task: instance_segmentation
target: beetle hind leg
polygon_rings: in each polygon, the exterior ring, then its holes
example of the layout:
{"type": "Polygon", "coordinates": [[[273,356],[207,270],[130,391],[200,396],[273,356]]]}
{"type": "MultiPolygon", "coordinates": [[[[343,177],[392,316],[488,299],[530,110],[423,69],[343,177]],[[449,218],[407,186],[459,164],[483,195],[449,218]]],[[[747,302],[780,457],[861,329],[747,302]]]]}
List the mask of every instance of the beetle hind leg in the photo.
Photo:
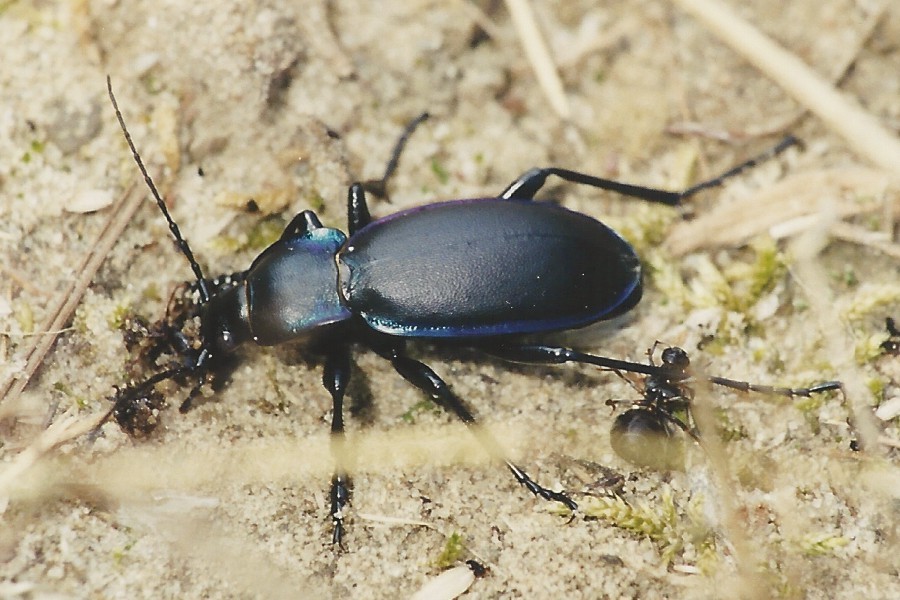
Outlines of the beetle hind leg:
{"type": "Polygon", "coordinates": [[[625,183],[557,167],[534,168],[524,173],[507,187],[497,198],[501,199],[532,200],[537,192],[545,185],[547,177],[553,175],[568,182],[613,192],[651,202],[674,206],[680,205],[682,201],[703,190],[720,186],[725,181],[779,154],[788,148],[798,143],[798,139],[788,136],[772,148],[731,168],[717,176],[680,191],[672,191],[625,183]]]}
{"type": "Polygon", "coordinates": [[[446,382],[424,363],[410,358],[404,354],[402,346],[394,346],[388,350],[376,349],[378,353],[390,360],[395,370],[407,381],[428,395],[440,406],[457,417],[466,425],[490,456],[501,458],[517,481],[536,496],[546,500],[560,502],[573,512],[577,509],[577,504],[565,493],[548,489],[534,481],[523,469],[504,457],[504,453],[498,441],[486,428],[481,427],[474,415],[470,412],[461,399],[452,392],[446,382]]]}

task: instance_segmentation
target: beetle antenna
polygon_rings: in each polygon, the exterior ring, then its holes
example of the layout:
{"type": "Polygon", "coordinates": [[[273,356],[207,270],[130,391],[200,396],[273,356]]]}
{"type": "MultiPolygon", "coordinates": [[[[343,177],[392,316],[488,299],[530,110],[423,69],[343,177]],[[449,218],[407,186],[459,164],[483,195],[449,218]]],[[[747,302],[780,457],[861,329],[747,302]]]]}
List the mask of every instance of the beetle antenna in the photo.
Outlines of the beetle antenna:
{"type": "Polygon", "coordinates": [[[111,77],[107,74],[107,82],[108,94],[115,112],[118,122],[137,165],[158,206],[168,223],[169,228],[181,252],[187,259],[197,281],[201,303],[207,303],[210,298],[209,292],[201,268],[195,259],[188,243],[182,235],[178,226],[170,214],[143,162],[133,142],[113,92],[111,81],[111,77]]]}

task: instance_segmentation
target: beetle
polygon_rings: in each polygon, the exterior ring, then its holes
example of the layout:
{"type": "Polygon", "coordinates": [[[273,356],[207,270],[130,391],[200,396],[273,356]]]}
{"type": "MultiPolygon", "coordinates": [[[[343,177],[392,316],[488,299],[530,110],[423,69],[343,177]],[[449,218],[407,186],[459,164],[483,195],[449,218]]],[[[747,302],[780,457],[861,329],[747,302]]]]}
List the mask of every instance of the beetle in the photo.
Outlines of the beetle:
{"type": "MultiPolygon", "coordinates": [[[[660,355],[662,369],[657,373],[645,375],[639,387],[642,397],[635,402],[610,400],[606,403],[612,407],[623,403],[632,405],[616,417],[611,429],[610,439],[612,448],[620,457],[633,464],[658,470],[681,469],[684,464],[684,439],[678,436],[679,430],[702,446],[702,441],[691,411],[694,394],[691,381],[698,379],[691,371],[689,354],[681,347],[671,346],[663,349],[660,355]]],[[[744,392],[752,392],[789,397],[805,397],[830,391],[844,392],[841,381],[824,381],[801,389],[757,384],[715,376],[701,376],[699,380],[744,392]]],[[[647,352],[649,363],[655,366],[653,358],[658,341],[647,352]]]]}
{"type": "MultiPolygon", "coordinates": [[[[348,475],[343,465],[343,404],[350,376],[350,344],[361,343],[389,361],[398,374],[472,429],[492,456],[502,455],[494,438],[476,425],[476,417],[433,369],[406,354],[409,340],[428,340],[436,344],[461,344],[509,361],[542,364],[578,363],[651,375],[688,376],[663,367],[592,355],[567,347],[521,339],[579,328],[622,315],[638,304],[642,294],[641,264],[633,248],[618,233],[594,218],[534,198],[549,177],[672,206],[786,149],[797,141],[790,136],[773,149],[716,177],[679,192],[636,186],[557,167],[537,168],[525,172],[496,197],[445,201],[409,209],[374,221],[370,216],[363,184],[353,182],[348,191],[348,233],[323,225],[313,211],[303,210],[292,219],[279,239],[261,253],[246,270],[218,280],[206,279],[188,244],[169,213],[132,140],[107,77],[108,93],[121,129],[135,161],[193,275],[199,331],[196,339],[171,331],[167,342],[181,360],[142,382],[117,390],[113,411],[117,416],[137,413],[139,423],[159,403],[155,385],[168,379],[196,381],[180,409],[185,412],[200,389],[242,343],[270,346],[298,340],[314,344],[323,361],[323,384],[332,399],[332,445],[337,464],[329,495],[334,543],[340,546],[344,531],[343,516],[350,499],[348,475]]],[[[516,479],[534,495],[578,509],[568,494],[543,487],[512,461],[504,461],[516,479]]],[[[383,183],[389,177],[405,141],[422,116],[406,130],[394,150],[383,183]]]]}

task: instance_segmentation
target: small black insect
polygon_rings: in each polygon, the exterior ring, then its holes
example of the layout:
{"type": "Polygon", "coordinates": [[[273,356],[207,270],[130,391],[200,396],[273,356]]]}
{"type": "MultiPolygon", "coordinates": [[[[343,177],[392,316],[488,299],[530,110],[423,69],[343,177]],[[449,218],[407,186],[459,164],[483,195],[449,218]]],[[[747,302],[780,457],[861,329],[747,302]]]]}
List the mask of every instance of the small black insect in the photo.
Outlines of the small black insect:
{"type": "Polygon", "coordinates": [[[900,355],[900,331],[897,327],[893,318],[887,316],[886,321],[886,328],[889,335],[889,338],[883,342],[880,346],[884,353],[891,355],[900,355]]]}
{"type": "MultiPolygon", "coordinates": [[[[643,397],[637,401],[608,400],[607,405],[631,404],[629,408],[617,416],[611,430],[611,445],[618,455],[633,464],[659,470],[681,469],[684,465],[685,447],[682,432],[694,441],[703,445],[690,409],[695,394],[691,384],[698,378],[690,371],[690,359],[686,351],[678,347],[666,347],[661,354],[661,363],[658,373],[646,375],[638,387],[643,397]]],[[[842,384],[838,381],[821,382],[805,388],[791,388],[756,384],[714,376],[702,376],[698,379],[744,392],[752,391],[765,394],[792,397],[805,397],[829,391],[842,391],[842,384]]],[[[649,363],[655,365],[653,358],[657,343],[648,352],[649,363]]],[[[630,383],[635,384],[623,376],[630,383]]]]}
{"type": "MultiPolygon", "coordinates": [[[[323,225],[311,210],[297,214],[278,240],[259,255],[247,270],[219,280],[207,279],[167,209],[132,142],[108,80],[109,95],[120,126],[136,162],[194,276],[190,308],[166,319],[163,342],[172,359],[166,367],[147,379],[119,390],[115,398],[116,418],[127,425],[157,398],[152,390],[166,379],[193,384],[180,410],[187,411],[200,389],[231,363],[234,350],[247,342],[267,347],[297,340],[308,342],[323,359],[323,384],[333,400],[332,431],[338,464],[330,494],[334,544],[342,542],[344,511],[349,502],[349,479],[340,456],[344,433],[343,406],[350,375],[350,348],[353,343],[364,345],[389,361],[397,373],[471,428],[476,418],[432,368],[406,355],[406,341],[424,339],[436,344],[464,345],[510,361],[541,364],[579,363],[659,377],[674,377],[671,366],[655,366],[587,354],[567,347],[520,341],[523,335],[533,340],[542,334],[579,328],[624,314],[636,305],[642,296],[641,266],[633,248],[613,230],[592,217],[533,199],[549,177],[673,206],[797,142],[789,137],[770,152],[679,193],[631,185],[555,167],[529,169],[496,197],[440,202],[410,209],[374,221],[370,216],[363,184],[353,183],[348,192],[348,234],[323,225]]],[[[537,485],[521,468],[506,459],[505,464],[520,483],[537,496],[578,508],[566,494],[537,485]]],[[[394,148],[385,176],[374,187],[384,189],[408,136],[425,115],[412,122],[394,148]]],[[[493,436],[479,428],[478,439],[494,455],[502,455],[493,436]]]]}

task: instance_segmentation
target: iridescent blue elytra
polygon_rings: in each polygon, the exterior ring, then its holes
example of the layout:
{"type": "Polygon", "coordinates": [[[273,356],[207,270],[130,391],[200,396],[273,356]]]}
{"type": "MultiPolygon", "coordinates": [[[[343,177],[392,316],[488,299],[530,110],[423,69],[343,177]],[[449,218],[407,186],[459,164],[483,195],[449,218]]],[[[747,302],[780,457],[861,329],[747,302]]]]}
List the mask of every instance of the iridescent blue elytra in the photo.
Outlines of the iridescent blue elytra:
{"type": "Polygon", "coordinates": [[[593,218],[547,203],[492,199],[441,202],[401,212],[371,223],[351,237],[339,254],[341,290],[348,307],[374,329],[391,335],[409,337],[461,338],[537,333],[576,328],[619,314],[634,306],[641,296],[640,263],[631,246],[614,231],[593,218]]]}

